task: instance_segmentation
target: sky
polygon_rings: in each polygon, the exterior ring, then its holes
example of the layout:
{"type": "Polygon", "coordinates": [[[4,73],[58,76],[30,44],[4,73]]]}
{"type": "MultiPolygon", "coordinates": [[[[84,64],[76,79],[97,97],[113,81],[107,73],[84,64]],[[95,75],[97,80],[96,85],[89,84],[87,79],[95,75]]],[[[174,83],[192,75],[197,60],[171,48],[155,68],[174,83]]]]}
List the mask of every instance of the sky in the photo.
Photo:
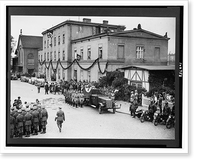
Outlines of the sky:
{"type": "Polygon", "coordinates": [[[142,29],[161,35],[163,35],[167,32],[168,36],[170,39],[168,43],[168,53],[175,53],[175,29],[176,27],[175,22],[175,18],[171,17],[117,17],[104,17],[82,16],[78,17],[66,16],[11,16],[11,34],[14,38],[15,41],[17,41],[20,33],[20,29],[22,29],[22,34],[25,35],[31,35],[42,36],[42,32],[64,21],[69,20],[82,21],[84,17],[85,18],[90,18],[91,22],[98,23],[102,23],[104,19],[105,20],[108,20],[109,24],[119,25],[123,25],[126,26],[126,30],[132,30],[133,28],[137,28],[137,24],[141,24],[142,29]]]}

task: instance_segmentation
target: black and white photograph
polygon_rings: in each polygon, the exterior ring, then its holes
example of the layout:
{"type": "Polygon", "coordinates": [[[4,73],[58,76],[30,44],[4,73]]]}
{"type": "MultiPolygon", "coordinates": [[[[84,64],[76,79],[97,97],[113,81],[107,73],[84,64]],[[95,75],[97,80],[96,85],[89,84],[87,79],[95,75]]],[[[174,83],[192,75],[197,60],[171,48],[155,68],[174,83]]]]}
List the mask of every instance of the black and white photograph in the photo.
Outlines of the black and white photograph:
{"type": "Polygon", "coordinates": [[[182,97],[183,33],[183,6],[147,6],[143,7],[131,6],[118,7],[108,6],[75,6],[32,6],[7,6],[7,51],[9,55],[7,59],[7,81],[6,142],[8,146],[65,147],[119,147],[132,148],[136,147],[157,148],[182,148],[182,97]]]}

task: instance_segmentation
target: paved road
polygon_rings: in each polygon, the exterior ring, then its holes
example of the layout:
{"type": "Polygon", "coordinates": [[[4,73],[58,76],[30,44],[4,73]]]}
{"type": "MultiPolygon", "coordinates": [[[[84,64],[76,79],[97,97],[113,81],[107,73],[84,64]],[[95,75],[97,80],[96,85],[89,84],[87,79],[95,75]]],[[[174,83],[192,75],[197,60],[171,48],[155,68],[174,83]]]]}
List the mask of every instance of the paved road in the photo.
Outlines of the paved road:
{"type": "Polygon", "coordinates": [[[128,113],[129,103],[124,102],[120,101],[122,105],[121,110],[114,114],[107,112],[108,113],[99,114],[97,110],[91,107],[77,108],[72,107],[65,103],[64,102],[64,96],[51,94],[47,95],[44,94],[44,90],[45,89],[41,88],[41,93],[37,93],[37,88],[33,85],[23,82],[14,79],[11,83],[11,102],[19,96],[21,96],[22,101],[32,102],[38,99],[46,105],[46,109],[48,110],[49,116],[47,127],[47,134],[40,134],[36,136],[31,136],[31,138],[90,138],[129,139],[175,139],[175,129],[166,129],[166,127],[162,125],[154,126],[152,123],[148,122],[141,123],[138,119],[132,119],[128,113]],[[59,106],[61,106],[65,113],[66,120],[63,124],[63,128],[61,133],[60,133],[54,120],[55,119],[55,115],[59,106]]]}

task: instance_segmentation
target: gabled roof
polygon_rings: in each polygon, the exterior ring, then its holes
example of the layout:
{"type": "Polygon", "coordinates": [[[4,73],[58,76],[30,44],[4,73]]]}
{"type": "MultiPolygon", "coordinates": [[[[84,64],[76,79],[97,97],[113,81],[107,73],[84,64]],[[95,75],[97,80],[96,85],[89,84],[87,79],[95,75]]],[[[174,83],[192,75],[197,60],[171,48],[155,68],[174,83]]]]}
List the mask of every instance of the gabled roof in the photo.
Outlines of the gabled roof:
{"type": "Polygon", "coordinates": [[[168,40],[171,38],[168,38],[166,34],[163,36],[146,30],[142,29],[135,29],[131,30],[128,30],[120,32],[116,32],[110,33],[112,32],[107,33],[103,33],[95,35],[87,36],[88,37],[79,38],[71,41],[73,42],[71,43],[76,42],[83,41],[85,40],[92,39],[100,37],[109,36],[121,37],[132,38],[140,38],[153,39],[168,40]]]}
{"type": "Polygon", "coordinates": [[[43,37],[39,36],[35,36],[23,35],[19,35],[18,42],[18,44],[17,49],[18,49],[20,41],[21,41],[22,47],[25,48],[31,48],[42,49],[43,45],[43,37]]]}

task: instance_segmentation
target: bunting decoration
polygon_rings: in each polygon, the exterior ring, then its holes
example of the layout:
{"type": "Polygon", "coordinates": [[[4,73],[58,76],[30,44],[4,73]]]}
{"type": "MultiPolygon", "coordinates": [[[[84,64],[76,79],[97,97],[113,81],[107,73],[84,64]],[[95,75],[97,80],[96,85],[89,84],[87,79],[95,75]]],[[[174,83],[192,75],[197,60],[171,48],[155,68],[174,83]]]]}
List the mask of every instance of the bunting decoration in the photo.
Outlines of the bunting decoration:
{"type": "Polygon", "coordinates": [[[74,59],[70,64],[69,66],[65,67],[63,66],[59,58],[56,63],[56,67],[54,69],[53,64],[52,60],[51,60],[48,62],[45,60],[41,62],[39,59],[39,63],[42,67],[42,65],[45,65],[45,68],[48,69],[49,69],[51,65],[51,67],[54,73],[55,72],[56,72],[58,68],[59,64],[60,65],[62,69],[66,70],[70,68],[73,64],[77,63],[77,64],[81,69],[86,71],[91,69],[97,62],[99,70],[99,71],[101,74],[105,74],[107,72],[108,62],[106,64],[104,71],[102,71],[100,67],[100,62],[98,57],[88,68],[85,68],[81,66],[78,59],[74,59]]]}

